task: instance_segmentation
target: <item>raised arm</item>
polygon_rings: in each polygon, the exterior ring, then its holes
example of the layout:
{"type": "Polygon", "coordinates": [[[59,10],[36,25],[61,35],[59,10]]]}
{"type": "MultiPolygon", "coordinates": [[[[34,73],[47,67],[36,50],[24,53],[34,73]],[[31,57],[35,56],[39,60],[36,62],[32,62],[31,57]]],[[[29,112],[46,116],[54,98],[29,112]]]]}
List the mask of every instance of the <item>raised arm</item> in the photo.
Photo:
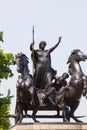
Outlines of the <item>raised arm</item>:
{"type": "Polygon", "coordinates": [[[62,37],[59,37],[59,39],[56,45],[53,47],[49,49],[49,53],[51,53],[56,47],[57,49],[57,45],[58,46],[60,42],[62,37]]]}

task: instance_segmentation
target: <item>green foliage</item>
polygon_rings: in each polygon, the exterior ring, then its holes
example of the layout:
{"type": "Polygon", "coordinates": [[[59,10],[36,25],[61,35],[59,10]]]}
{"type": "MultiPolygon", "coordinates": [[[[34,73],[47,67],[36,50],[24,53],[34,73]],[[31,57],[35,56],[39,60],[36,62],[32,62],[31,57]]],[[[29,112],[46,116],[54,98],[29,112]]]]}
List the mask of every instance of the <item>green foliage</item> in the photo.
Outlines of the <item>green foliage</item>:
{"type": "Polygon", "coordinates": [[[0,41],[4,42],[3,41],[3,32],[0,32],[0,41]]]}
{"type": "MultiPolygon", "coordinates": [[[[7,79],[8,77],[12,77],[13,75],[11,68],[10,70],[10,65],[13,65],[14,63],[14,58],[12,53],[4,53],[2,49],[0,47],[0,82],[2,78],[3,79],[7,79]]],[[[4,42],[3,41],[3,32],[0,32],[0,41],[4,42]]]]}
{"type": "Polygon", "coordinates": [[[7,116],[9,113],[10,109],[11,99],[13,96],[10,95],[10,90],[8,90],[8,93],[6,97],[0,97],[0,114],[2,117],[0,119],[0,130],[2,129],[3,130],[7,130],[10,126],[10,122],[9,118],[4,117],[7,116]]]}
{"type": "MultiPolygon", "coordinates": [[[[6,97],[2,96],[4,95],[0,93],[0,117],[1,115],[0,120],[0,130],[7,130],[10,126],[10,122],[9,118],[4,117],[8,115],[9,115],[11,100],[12,96],[10,94],[10,90],[8,90],[8,93],[6,97]]],[[[14,63],[14,57],[12,53],[4,53],[2,49],[0,47],[0,83],[2,79],[8,79],[8,77],[12,77],[13,75],[11,68],[10,70],[10,65],[13,65],[14,63]]],[[[3,42],[3,32],[0,32],[0,41],[3,42]]]]}
{"type": "Polygon", "coordinates": [[[3,50],[0,50],[0,80],[5,78],[6,80],[8,77],[12,77],[13,75],[11,68],[10,70],[10,65],[13,65],[13,62],[14,58],[12,54],[10,53],[3,53],[3,50]]]}

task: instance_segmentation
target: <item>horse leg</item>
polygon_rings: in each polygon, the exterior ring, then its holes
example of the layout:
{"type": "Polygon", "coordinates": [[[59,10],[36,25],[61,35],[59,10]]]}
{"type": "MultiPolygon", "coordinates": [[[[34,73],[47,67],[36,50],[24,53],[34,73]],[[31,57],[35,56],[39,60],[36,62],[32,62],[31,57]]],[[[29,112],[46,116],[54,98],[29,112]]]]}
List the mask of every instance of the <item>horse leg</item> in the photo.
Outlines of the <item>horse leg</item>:
{"type": "Polygon", "coordinates": [[[34,94],[35,96],[34,91],[34,89],[32,85],[28,90],[31,96],[31,99],[30,103],[33,107],[35,105],[34,94]]]}
{"type": "Polygon", "coordinates": [[[64,108],[62,113],[63,117],[63,121],[66,122],[70,122],[69,110],[68,106],[64,106],[66,107],[64,108]]]}
{"type": "Polygon", "coordinates": [[[58,108],[57,110],[57,116],[61,115],[60,114],[60,112],[58,108]]]}
{"type": "Polygon", "coordinates": [[[72,116],[73,120],[75,120],[77,122],[83,122],[79,120],[74,116],[74,113],[77,108],[79,104],[79,101],[75,101],[71,107],[70,114],[69,114],[71,118],[72,116]]]}
{"type": "Polygon", "coordinates": [[[20,123],[22,122],[23,116],[23,111],[19,102],[17,102],[15,112],[16,116],[15,120],[15,124],[20,123]]]}
{"type": "Polygon", "coordinates": [[[61,89],[60,93],[56,95],[55,99],[55,103],[56,103],[60,111],[61,109],[62,111],[63,121],[66,122],[70,122],[69,109],[69,107],[67,106],[64,98],[66,90],[63,94],[64,89],[61,89]]]}
{"type": "Polygon", "coordinates": [[[38,122],[40,121],[36,120],[36,117],[37,109],[34,109],[32,114],[32,118],[34,122],[38,122]]]}
{"type": "Polygon", "coordinates": [[[21,123],[23,118],[23,114],[21,113],[17,113],[17,116],[15,120],[15,124],[21,123]]]}
{"type": "Polygon", "coordinates": [[[60,102],[58,103],[60,104],[57,104],[60,110],[62,110],[63,122],[70,122],[69,107],[67,106],[66,105],[66,104],[64,100],[64,98],[62,98],[60,102]]]}
{"type": "Polygon", "coordinates": [[[62,97],[59,105],[59,108],[62,110],[63,122],[70,122],[69,107],[65,104],[67,103],[64,101],[64,97],[62,97]]]}

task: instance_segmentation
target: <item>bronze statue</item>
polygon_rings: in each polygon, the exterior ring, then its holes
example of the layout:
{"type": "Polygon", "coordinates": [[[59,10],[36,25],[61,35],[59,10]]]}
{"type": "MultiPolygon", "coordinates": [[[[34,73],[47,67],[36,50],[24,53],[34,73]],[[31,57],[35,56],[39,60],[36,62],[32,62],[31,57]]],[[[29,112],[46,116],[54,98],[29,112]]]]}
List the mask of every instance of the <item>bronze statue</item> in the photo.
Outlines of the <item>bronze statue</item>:
{"type": "Polygon", "coordinates": [[[16,107],[16,111],[17,117],[15,122],[18,123],[16,122],[21,122],[23,117],[23,109],[25,112],[26,117],[27,115],[27,110],[31,108],[31,106],[35,106],[36,105],[37,107],[38,101],[39,100],[36,100],[37,97],[35,93],[36,93],[35,91],[35,87],[34,82],[32,76],[29,72],[28,65],[28,58],[25,54],[19,53],[16,55],[15,56],[15,60],[17,67],[17,71],[20,75],[18,76],[17,85],[16,84],[17,90],[17,96],[16,107]]]}
{"type": "Polygon", "coordinates": [[[61,75],[63,76],[59,76],[55,77],[55,81],[53,83],[54,88],[55,87],[58,92],[59,90],[59,89],[66,86],[67,84],[67,80],[65,79],[69,78],[69,74],[65,72],[61,75]]]}
{"type": "Polygon", "coordinates": [[[82,93],[84,89],[87,90],[87,78],[84,74],[82,70],[79,62],[81,61],[85,61],[87,59],[87,55],[83,54],[79,49],[75,49],[77,50],[73,50],[69,58],[67,63],[69,64],[68,71],[69,69],[69,73],[71,76],[71,78],[68,84],[63,89],[61,88],[58,92],[55,99],[56,100],[56,104],[59,105],[60,109],[62,109],[63,113],[63,118],[64,122],[68,122],[70,121],[70,117],[72,117],[75,121],[80,122],[77,118],[74,117],[74,113],[78,106],[79,106],[81,95],[82,97],[82,93]],[[70,110],[67,108],[70,107],[70,110]]]}
{"type": "Polygon", "coordinates": [[[16,87],[17,87],[17,96],[15,114],[16,114],[16,118],[15,122],[17,123],[22,121],[23,117],[26,116],[32,117],[32,119],[36,122],[37,122],[36,118],[37,116],[36,114],[38,110],[55,110],[57,111],[57,115],[53,117],[59,118],[62,117],[64,122],[70,122],[70,118],[73,118],[76,122],[80,122],[74,115],[75,110],[78,108],[80,101],[81,95],[86,96],[87,90],[87,77],[83,72],[81,67],[80,64],[81,61],[85,61],[87,58],[87,56],[84,54],[78,49],[73,50],[67,62],[68,65],[69,63],[68,69],[68,73],[63,73],[62,76],[58,77],[56,77],[56,70],[53,69],[51,65],[51,53],[59,44],[61,40],[61,37],[59,37],[59,40],[57,44],[53,47],[47,50],[45,50],[46,42],[42,41],[39,46],[39,49],[35,50],[34,47],[34,42],[30,45],[30,49],[32,52],[31,57],[33,61],[34,67],[34,75],[32,76],[29,71],[28,66],[28,58],[25,54],[21,53],[18,53],[15,57],[15,62],[17,66],[17,71],[19,74],[16,87]],[[28,109],[29,110],[32,110],[33,112],[31,116],[27,114],[28,109]],[[66,79],[70,76],[70,80],[68,83],[66,79]],[[62,115],[60,115],[60,111],[62,111],[62,115]],[[54,83],[53,81],[54,78],[54,83]],[[25,111],[25,115],[24,113],[25,111]]]}
{"type": "MultiPolygon", "coordinates": [[[[32,75],[29,73],[28,64],[28,59],[26,55],[22,53],[18,53],[15,57],[15,62],[17,66],[17,71],[20,75],[18,76],[17,85],[16,84],[17,90],[17,94],[16,107],[15,112],[16,116],[15,123],[20,123],[22,120],[24,115],[25,116],[27,117],[28,116],[27,113],[28,110],[33,110],[32,117],[32,119],[36,122],[37,122],[36,117],[36,113],[39,107],[39,109],[42,109],[44,107],[48,107],[48,109],[53,106],[51,99],[50,100],[48,96],[47,101],[46,99],[44,103],[43,99],[45,95],[46,97],[46,91],[45,89],[41,90],[41,89],[37,91],[35,86],[34,83],[32,75]],[[24,114],[23,115],[23,110],[26,113],[24,114]]],[[[51,94],[51,92],[48,93],[51,94]]]]}
{"type": "Polygon", "coordinates": [[[53,68],[52,70],[51,63],[51,55],[50,57],[51,52],[55,51],[54,50],[59,44],[61,40],[61,37],[59,37],[59,40],[57,44],[51,48],[47,50],[45,50],[46,44],[46,42],[44,41],[40,42],[39,47],[40,48],[36,50],[33,48],[33,44],[30,45],[30,49],[32,52],[32,58],[34,66],[35,71],[34,74],[34,79],[36,87],[37,88],[41,88],[39,89],[47,88],[48,90],[48,87],[52,86],[52,80],[56,72],[55,72],[53,68]]]}
{"type": "Polygon", "coordinates": [[[19,86],[23,87],[21,88],[26,87],[28,89],[31,95],[31,105],[34,105],[35,104],[34,99],[35,86],[31,75],[29,74],[28,63],[28,57],[25,55],[21,53],[19,53],[15,56],[16,58],[16,64],[18,64],[17,70],[18,74],[19,72],[20,74],[18,78],[17,87],[21,87],[19,86]]]}

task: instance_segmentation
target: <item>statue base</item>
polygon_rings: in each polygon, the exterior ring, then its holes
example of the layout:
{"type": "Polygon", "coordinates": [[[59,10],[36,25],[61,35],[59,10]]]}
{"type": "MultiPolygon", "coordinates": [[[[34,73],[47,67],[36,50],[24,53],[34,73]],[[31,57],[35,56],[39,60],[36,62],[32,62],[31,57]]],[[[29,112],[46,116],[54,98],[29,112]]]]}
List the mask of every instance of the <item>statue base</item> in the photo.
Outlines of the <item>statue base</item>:
{"type": "Polygon", "coordinates": [[[22,124],[18,124],[9,129],[10,130],[87,130],[87,123],[20,123],[22,124]]]}

